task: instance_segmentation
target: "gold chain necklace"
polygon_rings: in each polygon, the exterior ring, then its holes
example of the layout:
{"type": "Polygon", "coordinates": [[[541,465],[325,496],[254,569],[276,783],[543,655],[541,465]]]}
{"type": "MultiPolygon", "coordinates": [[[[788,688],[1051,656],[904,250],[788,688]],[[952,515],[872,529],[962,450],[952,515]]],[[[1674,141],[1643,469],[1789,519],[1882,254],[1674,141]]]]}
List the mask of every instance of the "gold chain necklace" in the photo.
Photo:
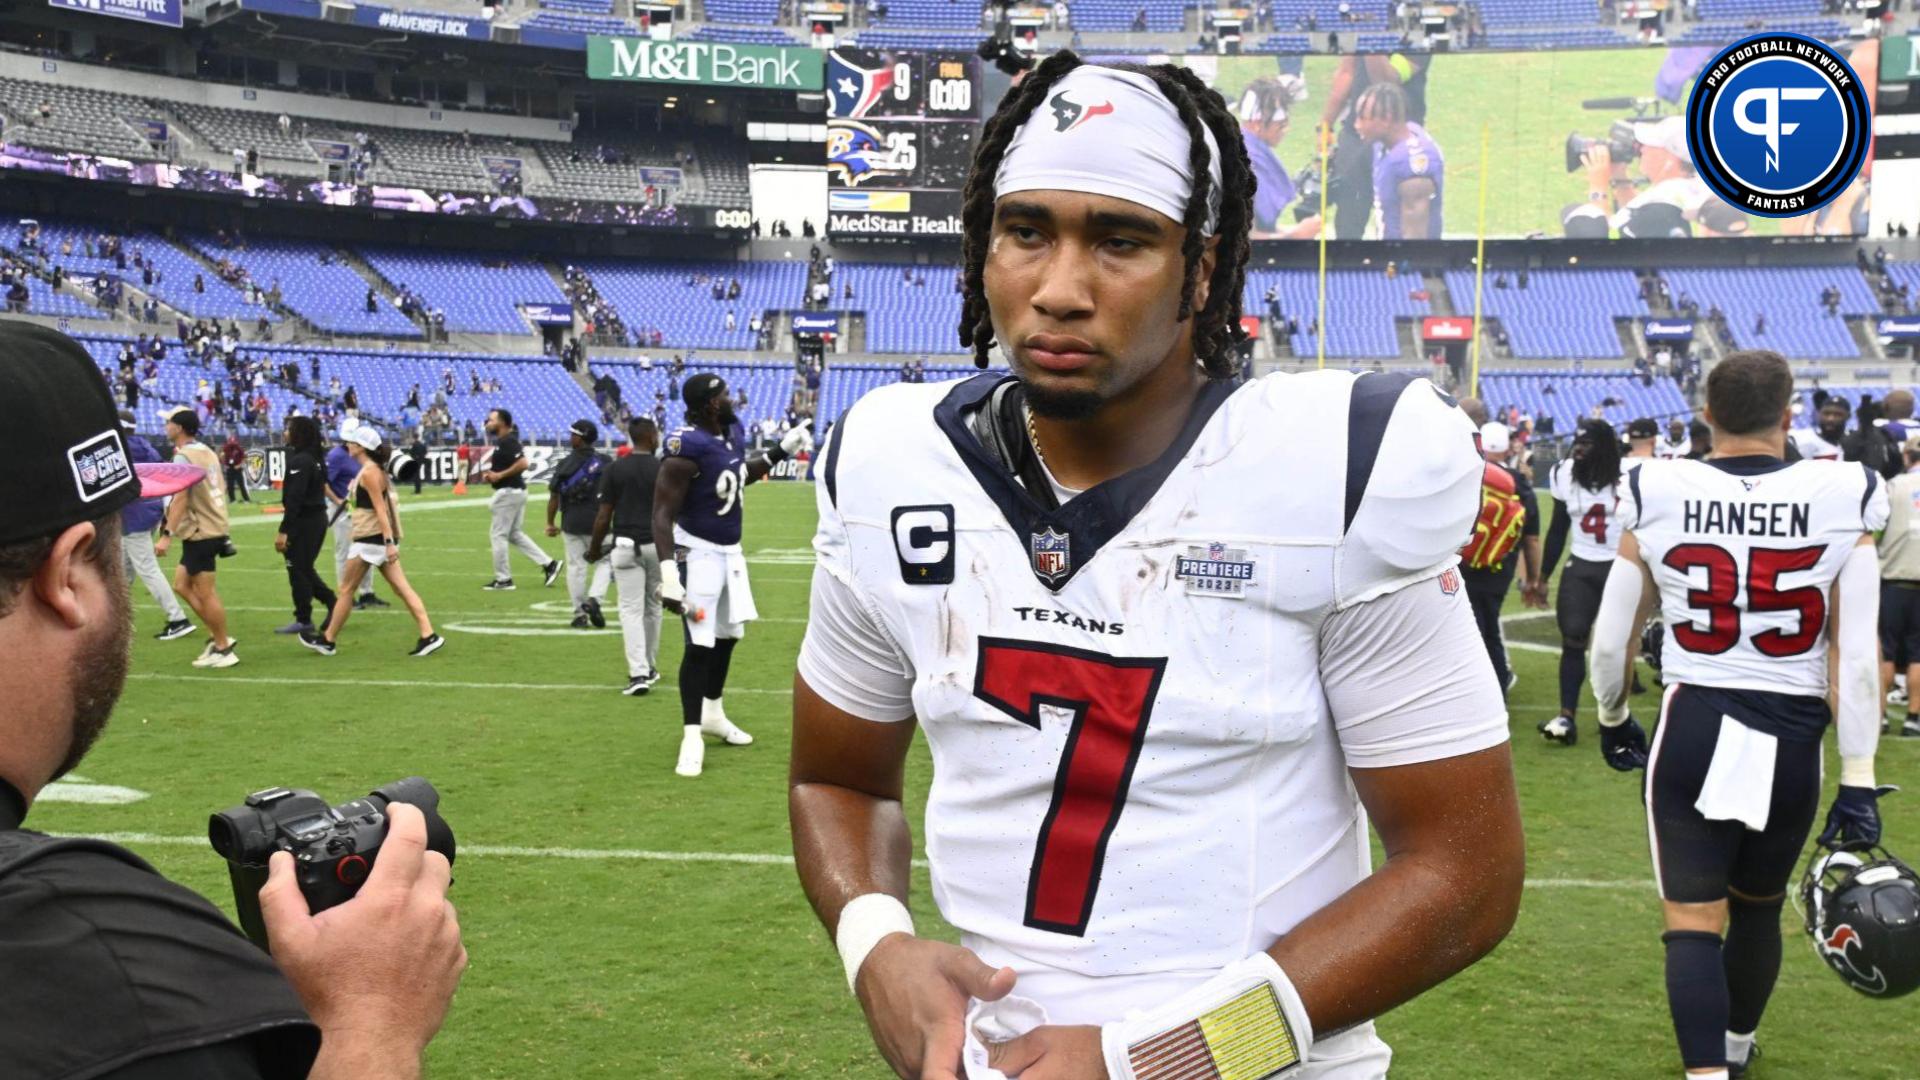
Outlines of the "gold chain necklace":
{"type": "Polygon", "coordinates": [[[1022,408],[1025,415],[1026,427],[1032,448],[1043,467],[1051,476],[1051,471],[1041,447],[1036,428],[1034,415],[1030,408],[1023,403],[1022,408]]]}

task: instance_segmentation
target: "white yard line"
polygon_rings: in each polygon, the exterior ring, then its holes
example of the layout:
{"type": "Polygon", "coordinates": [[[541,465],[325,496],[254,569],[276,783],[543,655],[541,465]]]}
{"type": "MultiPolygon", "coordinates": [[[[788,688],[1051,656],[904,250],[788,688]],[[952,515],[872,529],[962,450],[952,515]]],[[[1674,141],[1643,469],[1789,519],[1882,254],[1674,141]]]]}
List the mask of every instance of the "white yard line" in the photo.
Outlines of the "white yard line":
{"type": "MultiPolygon", "coordinates": [[[[294,685],[366,688],[449,688],[489,690],[564,691],[615,693],[623,689],[625,683],[551,683],[494,681],[392,680],[367,679],[343,674],[332,678],[265,677],[135,672],[128,675],[129,680],[184,682],[294,685]]],[[[731,695],[748,694],[786,697],[791,695],[791,689],[765,689],[728,686],[727,693],[731,695]]],[[[655,694],[666,694],[677,690],[677,685],[661,682],[652,689],[655,694]]]]}
{"type": "MultiPolygon", "coordinates": [[[[753,853],[694,852],[635,849],[584,849],[548,846],[484,845],[462,843],[457,850],[460,856],[567,859],[589,861],[634,861],[680,863],[724,863],[789,867],[795,865],[792,855],[753,853]]],[[[1648,880],[1612,880],[1573,878],[1526,879],[1527,888],[1551,889],[1650,890],[1653,884],[1648,880]]],[[[98,839],[120,844],[203,848],[209,846],[205,836],[175,836],[137,832],[98,833],[98,839]]],[[[926,860],[913,860],[913,867],[927,868],[926,860]]]]}

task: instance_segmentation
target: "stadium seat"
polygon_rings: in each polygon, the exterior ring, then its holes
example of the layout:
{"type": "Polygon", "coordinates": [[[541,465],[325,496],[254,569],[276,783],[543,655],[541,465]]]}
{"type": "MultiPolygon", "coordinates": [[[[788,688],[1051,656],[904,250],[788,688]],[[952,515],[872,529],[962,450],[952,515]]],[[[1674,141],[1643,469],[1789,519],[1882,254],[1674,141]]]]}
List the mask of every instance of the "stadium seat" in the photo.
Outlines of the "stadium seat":
{"type": "MultiPolygon", "coordinates": [[[[1509,273],[1509,289],[1495,288],[1490,275],[1481,289],[1485,317],[1498,319],[1517,358],[1554,360],[1620,358],[1623,346],[1614,320],[1648,315],[1633,272],[1623,269],[1568,270],[1545,269],[1530,271],[1528,289],[1519,289],[1509,273]]],[[[1474,296],[1474,273],[1459,268],[1448,272],[1446,278],[1455,311],[1471,315],[1474,296]]]]}
{"type": "Polygon", "coordinates": [[[641,262],[601,259],[581,261],[578,265],[589,274],[601,296],[617,310],[628,329],[638,335],[658,327],[669,348],[750,348],[754,340],[748,324],[753,314],[801,308],[806,272],[805,261],[769,262],[641,262]],[[686,285],[688,277],[740,278],[742,294],[737,300],[713,300],[707,284],[686,285]],[[730,309],[735,312],[735,329],[725,330],[725,316],[730,309]]]}
{"type": "Polygon", "coordinates": [[[367,312],[364,299],[370,284],[349,266],[337,261],[321,264],[321,254],[331,254],[329,245],[277,240],[249,240],[246,247],[221,248],[210,235],[193,234],[187,240],[208,259],[226,258],[247,270],[252,281],[264,290],[277,281],[282,291],[284,304],[320,329],[336,333],[407,338],[422,338],[425,332],[391,305],[389,297],[382,297],[374,312],[367,312]]]}
{"type": "MultiPolygon", "coordinates": [[[[1396,319],[1415,319],[1432,313],[1429,301],[1414,299],[1410,294],[1423,288],[1423,279],[1417,271],[1405,271],[1391,279],[1378,270],[1332,270],[1327,277],[1327,357],[1353,359],[1395,358],[1402,354],[1396,319]]],[[[1247,315],[1268,316],[1264,296],[1267,287],[1277,287],[1283,314],[1298,321],[1301,331],[1291,339],[1295,356],[1316,356],[1316,340],[1310,325],[1318,316],[1318,289],[1315,271],[1249,268],[1243,298],[1243,310],[1247,315]]]]}
{"type": "Polygon", "coordinates": [[[952,288],[957,266],[941,265],[908,267],[925,283],[917,286],[902,277],[903,264],[871,264],[841,263],[834,272],[832,309],[866,313],[867,349],[878,353],[953,353],[961,350],[957,336],[962,296],[952,288]],[[855,299],[845,299],[845,288],[851,284],[855,299]]]}
{"type": "Polygon", "coordinates": [[[1669,378],[1653,378],[1651,387],[1631,372],[1534,372],[1507,370],[1486,370],[1480,374],[1479,396],[1493,414],[1503,414],[1511,405],[1533,419],[1536,432],[1544,418],[1552,417],[1555,437],[1570,437],[1579,422],[1610,399],[1618,403],[1602,408],[1603,417],[1618,428],[1639,416],[1663,420],[1673,417],[1691,418],[1692,412],[1677,383],[1669,378]]]}
{"type": "Polygon", "coordinates": [[[1747,268],[1667,268],[1660,271],[1677,303],[1684,294],[1698,302],[1703,313],[1716,305],[1726,314],[1729,344],[1737,348],[1769,348],[1789,358],[1854,358],[1860,354],[1844,316],[1873,314],[1880,310],[1871,290],[1854,265],[1820,267],[1778,266],[1747,268]],[[1819,302],[1820,291],[1830,286],[1841,290],[1840,315],[1829,315],[1819,302]],[[1756,333],[1757,318],[1764,313],[1766,320],[1765,333],[1756,333]]]}
{"type": "Polygon", "coordinates": [[[363,249],[360,254],[391,286],[408,288],[430,306],[445,311],[447,330],[459,332],[527,334],[533,329],[519,311],[520,303],[566,303],[570,302],[547,268],[537,263],[503,257],[397,248],[363,249]]]}

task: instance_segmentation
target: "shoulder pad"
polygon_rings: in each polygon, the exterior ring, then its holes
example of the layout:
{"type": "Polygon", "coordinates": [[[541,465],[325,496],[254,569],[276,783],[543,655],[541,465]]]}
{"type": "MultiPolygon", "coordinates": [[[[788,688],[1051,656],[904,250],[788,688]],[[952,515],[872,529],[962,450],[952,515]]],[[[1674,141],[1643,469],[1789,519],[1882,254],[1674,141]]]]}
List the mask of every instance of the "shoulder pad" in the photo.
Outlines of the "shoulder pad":
{"type": "Polygon", "coordinates": [[[1377,374],[1361,375],[1353,384],[1348,408],[1344,537],[1336,573],[1336,603],[1342,607],[1368,600],[1445,568],[1470,536],[1480,508],[1485,462],[1477,450],[1472,423],[1450,398],[1423,376],[1377,374]]]}

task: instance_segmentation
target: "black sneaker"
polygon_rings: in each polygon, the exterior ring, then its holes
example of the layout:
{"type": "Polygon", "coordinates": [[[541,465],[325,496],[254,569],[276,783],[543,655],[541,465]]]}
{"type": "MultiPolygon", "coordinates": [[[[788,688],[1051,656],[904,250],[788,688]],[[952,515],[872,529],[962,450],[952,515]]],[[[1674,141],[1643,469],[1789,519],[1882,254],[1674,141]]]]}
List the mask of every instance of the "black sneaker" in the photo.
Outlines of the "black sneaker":
{"type": "Polygon", "coordinates": [[[550,562],[543,568],[544,582],[545,586],[551,587],[560,575],[562,568],[562,562],[555,560],[550,562]]]}
{"type": "Polygon", "coordinates": [[[1744,1061],[1737,1063],[1729,1062],[1728,1069],[1730,1080],[1741,1080],[1748,1075],[1750,1069],[1761,1054],[1757,1042],[1750,1045],[1747,1057],[1744,1061]]]}
{"type": "Polygon", "coordinates": [[[416,645],[408,655],[412,657],[423,657],[429,655],[438,650],[445,644],[445,640],[436,633],[419,639],[416,645]]]}
{"type": "Polygon", "coordinates": [[[365,593],[356,598],[353,605],[356,610],[364,610],[380,608],[390,608],[392,604],[372,593],[365,593]]]}
{"type": "Polygon", "coordinates": [[[483,590],[488,591],[514,591],[516,587],[514,583],[511,579],[496,579],[483,586],[483,590]]]}
{"type": "Polygon", "coordinates": [[[646,684],[650,689],[662,680],[662,673],[657,669],[653,669],[646,677],[646,684]]]}
{"type": "Polygon", "coordinates": [[[189,620],[181,620],[168,622],[162,630],[154,636],[156,640],[169,641],[188,636],[194,633],[195,627],[189,620]]]}
{"type": "Polygon", "coordinates": [[[1920,719],[1909,717],[1903,722],[1900,732],[1902,738],[1920,738],[1920,719]]]}
{"type": "Polygon", "coordinates": [[[302,645],[322,655],[329,656],[335,655],[337,651],[336,643],[327,640],[319,634],[309,631],[299,635],[299,640],[302,645]]]}
{"type": "Polygon", "coordinates": [[[221,549],[218,553],[218,557],[223,558],[230,558],[235,556],[239,553],[230,538],[225,538],[221,549]]]}
{"type": "Polygon", "coordinates": [[[1573,718],[1560,714],[1538,725],[1538,730],[1548,742],[1569,747],[1577,744],[1578,730],[1573,718]]]}
{"type": "Polygon", "coordinates": [[[626,696],[644,696],[648,694],[652,684],[647,676],[636,676],[631,678],[629,682],[622,692],[626,696]]]}
{"type": "Polygon", "coordinates": [[[589,629],[593,626],[589,615],[583,610],[575,615],[569,624],[571,628],[578,629],[589,629]]]}
{"type": "Polygon", "coordinates": [[[601,605],[597,600],[590,598],[584,604],[585,614],[595,629],[604,629],[607,624],[601,605]]]}

